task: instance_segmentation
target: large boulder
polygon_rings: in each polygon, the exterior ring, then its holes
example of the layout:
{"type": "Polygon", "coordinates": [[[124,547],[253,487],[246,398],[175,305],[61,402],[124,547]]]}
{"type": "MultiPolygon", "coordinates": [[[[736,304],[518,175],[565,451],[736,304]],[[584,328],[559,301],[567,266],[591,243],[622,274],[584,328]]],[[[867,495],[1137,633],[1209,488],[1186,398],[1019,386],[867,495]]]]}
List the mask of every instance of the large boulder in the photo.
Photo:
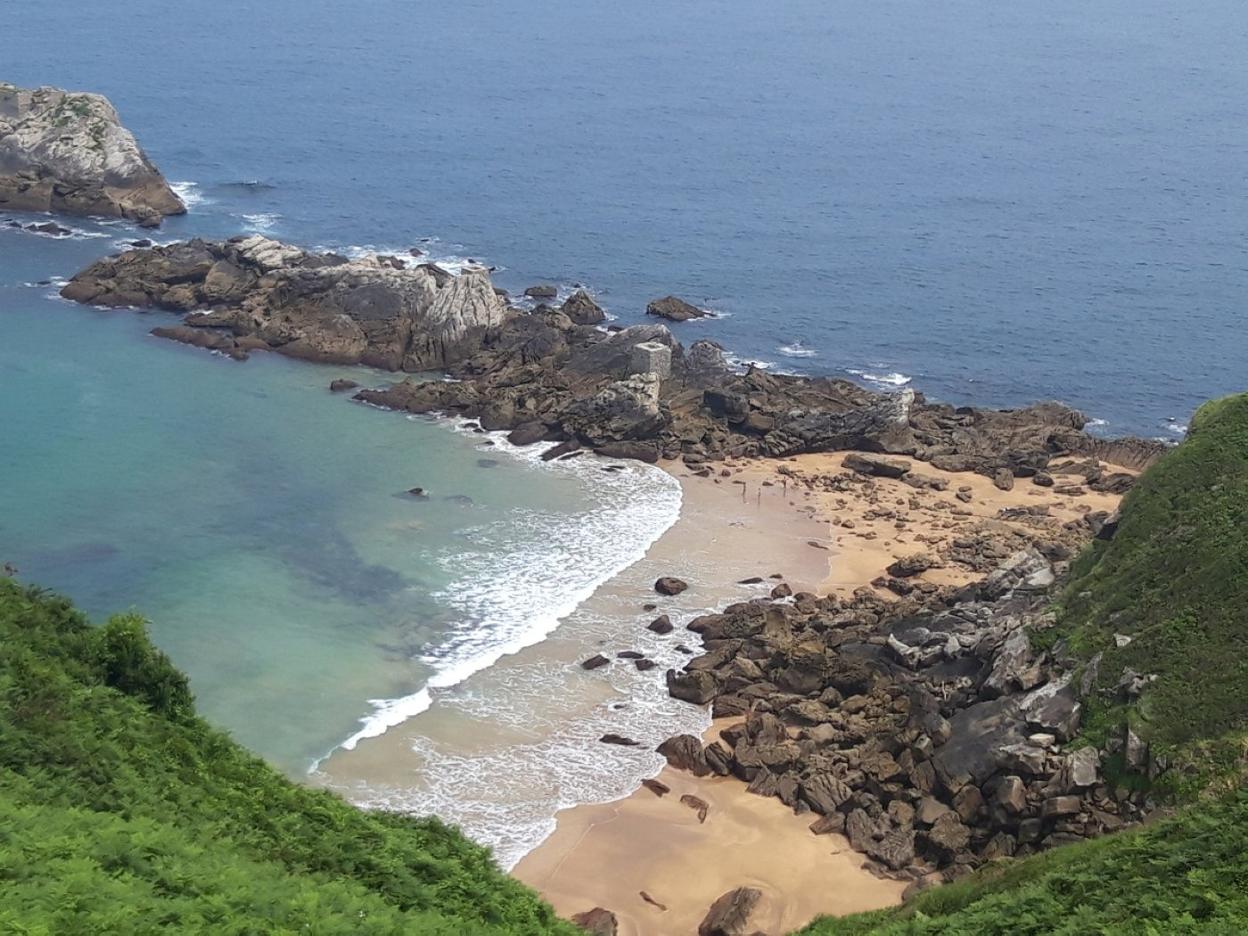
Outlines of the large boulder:
{"type": "Polygon", "coordinates": [[[713,903],[704,919],[698,928],[698,936],[743,936],[754,931],[749,925],[749,917],[763,894],[758,889],[750,887],[739,887],[722,895],[713,903]]]}
{"type": "Polygon", "coordinates": [[[111,102],[99,94],[71,92],[53,88],[24,89],[0,82],[0,210],[46,211],[127,218],[148,225],[157,225],[164,216],[185,213],[186,207],[124,126],[111,102]]]}

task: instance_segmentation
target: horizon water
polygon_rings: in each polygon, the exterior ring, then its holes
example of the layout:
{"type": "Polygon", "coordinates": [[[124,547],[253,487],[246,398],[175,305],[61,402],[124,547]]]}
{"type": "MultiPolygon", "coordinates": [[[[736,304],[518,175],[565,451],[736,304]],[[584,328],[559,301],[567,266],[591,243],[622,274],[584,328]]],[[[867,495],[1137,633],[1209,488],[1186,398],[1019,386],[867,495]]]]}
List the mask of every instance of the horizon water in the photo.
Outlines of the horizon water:
{"type": "MultiPolygon", "coordinates": [[[[295,776],[346,741],[375,735],[445,697],[502,731],[538,704],[533,685],[495,684],[493,700],[453,691],[500,656],[543,639],[601,583],[633,562],[677,517],[680,489],[657,468],[605,473],[589,459],[548,465],[497,440],[357,405],[324,389],[341,370],[259,354],[243,365],[146,335],[166,315],[88,310],[55,299],[55,282],[131,240],[261,233],[310,247],[401,252],[414,245],[452,268],[469,257],[499,266],[494,281],[516,292],[533,283],[584,284],[622,325],[642,320],[646,300],[674,292],[720,315],[673,328],[680,341],[712,337],[737,357],[783,371],[846,376],[878,389],[909,387],[958,404],[1008,406],[1055,397],[1083,409],[1103,433],[1178,438],[1200,400],[1241,388],[1248,342],[1236,314],[1248,292],[1248,201],[1241,156],[1248,147],[1248,13],[1226,0],[1182,11],[1160,3],[1010,9],[974,0],[938,8],[894,1],[854,8],[800,1],[760,13],[729,4],[622,7],[600,3],[430,5],[394,0],[311,8],[286,0],[228,9],[194,0],[174,7],[143,0],[98,17],[84,0],[61,3],[54,18],[32,0],[13,0],[3,80],[105,92],[191,209],[153,235],[124,224],[60,218],[77,233],[61,240],[0,228],[0,554],[30,580],[65,592],[94,617],[139,608],[158,642],[189,675],[204,715],[295,776]],[[176,35],[179,55],[156,51],[176,35]]],[[[541,833],[536,818],[517,836],[489,818],[471,831],[511,861],[541,833]]],[[[580,760],[551,782],[592,799],[595,762],[580,760]]],[[[627,689],[639,712],[676,720],[658,689],[627,689]]],[[[456,770],[432,771],[426,801],[443,804],[456,793],[456,770]]],[[[549,737],[592,738],[594,721],[550,726],[549,737]]],[[[608,751],[616,783],[639,763],[608,751]]],[[[615,695],[588,706],[606,718],[615,695]]]]}

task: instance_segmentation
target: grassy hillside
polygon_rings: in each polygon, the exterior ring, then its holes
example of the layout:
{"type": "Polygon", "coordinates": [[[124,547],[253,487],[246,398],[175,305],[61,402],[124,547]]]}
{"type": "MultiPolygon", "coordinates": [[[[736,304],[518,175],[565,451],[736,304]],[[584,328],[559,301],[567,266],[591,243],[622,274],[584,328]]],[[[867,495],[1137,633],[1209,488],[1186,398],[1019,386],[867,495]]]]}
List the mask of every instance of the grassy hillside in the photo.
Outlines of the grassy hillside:
{"type": "Polygon", "coordinates": [[[1179,815],[1147,827],[1045,852],[1016,862],[1007,861],[952,884],[926,892],[901,908],[837,919],[821,919],[802,932],[809,936],[997,936],[1033,936],[1103,934],[1241,934],[1248,931],[1248,793],[1241,792],[1222,802],[1193,807],[1179,815]]]}
{"type": "Polygon", "coordinates": [[[359,811],[333,795],[293,784],[197,717],[185,678],[148,642],[141,619],[117,617],[101,628],[93,627],[66,602],[0,578],[0,921],[0,932],[28,934],[164,932],[362,934],[566,934],[574,932],[531,892],[498,871],[487,852],[436,821],[359,811]]]}
{"type": "Polygon", "coordinates": [[[1088,698],[1085,734],[1096,744],[1119,734],[1127,722],[1154,750],[1179,767],[1162,781],[1180,795],[1191,795],[1213,774],[1236,775],[1244,755],[1243,736],[1248,724],[1248,393],[1207,403],[1193,417],[1189,438],[1144,474],[1122,505],[1120,527],[1111,542],[1099,542],[1078,561],[1061,609],[1060,633],[1083,660],[1102,652],[1096,691],[1088,698]],[[1114,690],[1126,668],[1157,677],[1134,702],[1114,690]],[[1114,634],[1131,638],[1127,646],[1117,647],[1114,634]]]}
{"type": "MultiPolygon", "coordinates": [[[[1146,472],[1122,504],[1121,523],[1113,540],[1095,543],[1076,563],[1050,639],[1063,638],[1085,666],[1100,653],[1096,688],[1086,700],[1084,738],[1099,745],[1122,736],[1126,724],[1171,766],[1154,779],[1156,792],[1202,801],[1155,825],[992,867],[954,884],[924,894],[900,909],[818,922],[805,931],[812,936],[931,934],[1248,933],[1248,792],[1243,789],[1248,767],[1248,434],[1248,393],[1208,403],[1194,417],[1189,438],[1146,472]],[[1126,668],[1155,677],[1136,698],[1116,690],[1126,668]],[[1131,638],[1123,647],[1115,634],[1131,638]]],[[[1121,757],[1109,767],[1125,782],[1144,783],[1146,778],[1126,776],[1121,757]]]]}

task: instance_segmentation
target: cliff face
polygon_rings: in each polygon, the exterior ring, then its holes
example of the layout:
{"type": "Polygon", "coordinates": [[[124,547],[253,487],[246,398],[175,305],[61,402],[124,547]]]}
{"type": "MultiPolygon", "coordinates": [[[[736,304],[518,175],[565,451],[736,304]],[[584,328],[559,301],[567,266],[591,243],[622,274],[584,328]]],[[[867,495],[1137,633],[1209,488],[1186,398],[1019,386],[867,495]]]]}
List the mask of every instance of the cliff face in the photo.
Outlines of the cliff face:
{"type": "Polygon", "coordinates": [[[187,209],[137,143],[132,133],[122,126],[116,110],[106,98],[97,94],[68,92],[54,88],[24,89],[0,82],[0,210],[43,211],[128,218],[146,226],[156,226],[164,216],[184,213],[187,209]]]}

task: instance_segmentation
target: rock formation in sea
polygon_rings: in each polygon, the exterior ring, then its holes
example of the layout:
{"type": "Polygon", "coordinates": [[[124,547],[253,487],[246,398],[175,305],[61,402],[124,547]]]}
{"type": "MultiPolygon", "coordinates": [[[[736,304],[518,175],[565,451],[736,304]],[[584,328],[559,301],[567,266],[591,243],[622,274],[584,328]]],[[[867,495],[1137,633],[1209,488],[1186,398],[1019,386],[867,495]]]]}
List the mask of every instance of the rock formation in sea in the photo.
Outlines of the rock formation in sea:
{"type": "Polygon", "coordinates": [[[0,81],[0,210],[50,211],[83,216],[124,217],[146,226],[157,226],[164,216],[185,213],[185,206],[140,147],[132,133],[123,126],[113,105],[102,95],[66,91],[53,88],[23,89],[0,81]]]}
{"type": "Polygon", "coordinates": [[[560,443],[550,457],[567,456],[584,447],[613,458],[682,459],[697,472],[709,474],[718,458],[748,456],[781,457],[803,453],[854,449],[908,456],[947,470],[974,470],[1003,484],[1042,473],[1055,452],[1089,453],[1142,466],[1165,447],[1144,440],[1110,443],[1083,433],[1084,416],[1055,402],[1005,412],[964,408],[929,401],[910,390],[881,394],[835,378],[773,375],[751,367],[742,373],[728,366],[722,348],[705,339],[684,348],[664,324],[645,324],[614,330],[581,323],[595,320],[593,299],[578,291],[560,309],[542,304],[531,310],[505,305],[483,268],[470,267],[457,276],[432,264],[385,255],[352,260],[330,253],[314,253],[259,236],[140,248],[100,260],[76,275],[61,292],[66,298],[94,305],[164,309],[184,314],[181,324],[156,328],[155,334],[244,359],[253,350],[270,350],[305,359],[421,373],[384,389],[360,389],[356,399],[414,413],[438,413],[477,419],[484,430],[507,430],[514,444],[560,443]]]}

